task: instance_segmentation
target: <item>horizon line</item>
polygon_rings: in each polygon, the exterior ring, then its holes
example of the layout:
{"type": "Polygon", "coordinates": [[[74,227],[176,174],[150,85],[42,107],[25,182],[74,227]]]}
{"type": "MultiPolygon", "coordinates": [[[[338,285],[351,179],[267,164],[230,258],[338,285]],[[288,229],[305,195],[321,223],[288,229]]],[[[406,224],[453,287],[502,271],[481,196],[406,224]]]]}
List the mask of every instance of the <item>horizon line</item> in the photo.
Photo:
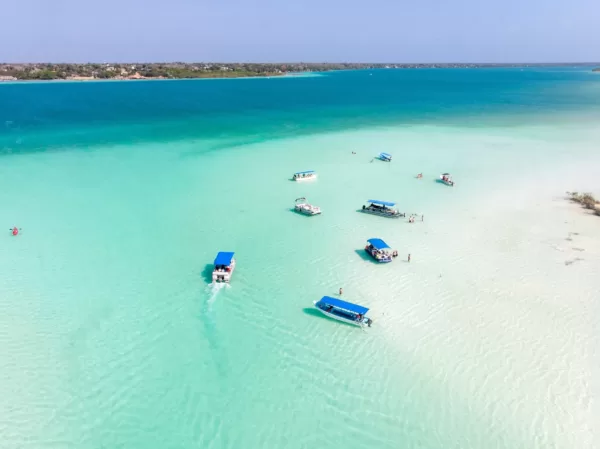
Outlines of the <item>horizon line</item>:
{"type": "Polygon", "coordinates": [[[232,61],[175,61],[106,61],[69,62],[67,61],[54,62],[46,61],[35,61],[23,62],[9,61],[11,62],[0,61],[0,65],[19,64],[23,65],[34,64],[128,64],[248,64],[271,65],[317,65],[330,64],[367,65],[471,65],[569,65],[573,64],[580,65],[593,65],[600,64],[600,61],[570,61],[530,62],[430,62],[342,62],[333,62],[329,61],[313,62],[298,61],[294,62],[289,61],[285,62],[232,61]]]}

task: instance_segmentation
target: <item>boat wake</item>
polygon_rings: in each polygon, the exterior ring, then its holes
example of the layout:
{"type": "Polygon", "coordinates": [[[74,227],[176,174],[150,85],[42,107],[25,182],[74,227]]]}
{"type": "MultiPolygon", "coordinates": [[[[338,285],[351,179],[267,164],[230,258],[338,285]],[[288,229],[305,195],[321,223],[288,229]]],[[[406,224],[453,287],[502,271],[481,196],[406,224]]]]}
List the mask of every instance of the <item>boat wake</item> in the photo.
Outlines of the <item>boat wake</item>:
{"type": "Polygon", "coordinates": [[[227,288],[230,288],[230,285],[227,283],[212,283],[207,286],[207,290],[210,296],[209,297],[207,301],[207,305],[210,312],[210,307],[214,304],[220,291],[227,288]]]}

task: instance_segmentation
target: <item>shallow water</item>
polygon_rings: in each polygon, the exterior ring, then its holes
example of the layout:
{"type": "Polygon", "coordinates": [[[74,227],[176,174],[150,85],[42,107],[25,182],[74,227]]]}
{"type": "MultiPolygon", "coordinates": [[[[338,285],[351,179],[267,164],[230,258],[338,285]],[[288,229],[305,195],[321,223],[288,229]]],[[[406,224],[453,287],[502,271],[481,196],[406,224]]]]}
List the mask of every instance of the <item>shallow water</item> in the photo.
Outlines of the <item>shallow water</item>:
{"type": "Polygon", "coordinates": [[[0,360],[4,380],[0,384],[0,431],[5,447],[140,447],[252,448],[257,447],[324,448],[592,448],[597,429],[592,381],[597,374],[597,328],[593,320],[600,292],[596,280],[600,259],[598,219],[564,200],[564,190],[597,190],[599,79],[577,70],[506,70],[348,72],[312,78],[178,82],[0,85],[0,117],[7,123],[0,137],[4,150],[0,157],[1,201],[6,227],[21,226],[20,236],[0,238],[0,360]],[[342,286],[344,299],[370,307],[375,326],[365,331],[327,319],[311,307],[322,295],[335,295],[342,286]],[[357,213],[364,201],[374,197],[398,202],[400,210],[425,216],[414,224],[357,213]],[[238,264],[230,286],[210,286],[210,264],[219,250],[235,251],[238,264]],[[402,254],[392,264],[376,265],[361,250],[370,237],[382,237],[402,254]],[[306,217],[290,212],[295,198],[302,196],[323,208],[322,216],[306,217]],[[316,169],[320,178],[307,184],[289,181],[293,171],[316,169]],[[451,171],[456,181],[454,189],[435,182],[442,171],[451,171]],[[395,155],[392,164],[372,159],[381,150],[395,155]]]}

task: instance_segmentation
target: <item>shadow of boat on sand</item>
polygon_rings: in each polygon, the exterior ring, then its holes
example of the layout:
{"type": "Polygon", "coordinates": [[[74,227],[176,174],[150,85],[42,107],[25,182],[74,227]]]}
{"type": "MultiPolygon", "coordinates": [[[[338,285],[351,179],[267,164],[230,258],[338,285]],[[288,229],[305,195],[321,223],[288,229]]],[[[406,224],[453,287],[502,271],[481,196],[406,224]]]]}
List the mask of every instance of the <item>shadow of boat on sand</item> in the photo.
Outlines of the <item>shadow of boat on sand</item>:
{"type": "Polygon", "coordinates": [[[380,265],[381,264],[371,257],[364,249],[356,249],[355,252],[362,260],[378,265],[380,265]]]}

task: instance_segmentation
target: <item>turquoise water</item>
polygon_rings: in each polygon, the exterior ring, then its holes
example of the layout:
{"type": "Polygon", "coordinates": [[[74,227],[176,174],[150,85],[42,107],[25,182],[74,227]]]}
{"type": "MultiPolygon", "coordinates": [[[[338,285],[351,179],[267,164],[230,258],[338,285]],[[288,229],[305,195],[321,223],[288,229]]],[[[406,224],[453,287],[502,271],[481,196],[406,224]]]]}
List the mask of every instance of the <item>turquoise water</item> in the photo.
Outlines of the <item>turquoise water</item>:
{"type": "Polygon", "coordinates": [[[581,68],[437,70],[388,70],[343,72],[304,78],[98,83],[41,83],[0,85],[0,203],[7,234],[0,242],[0,435],[6,448],[367,448],[589,448],[590,417],[587,376],[560,373],[589,369],[591,323],[564,301],[576,288],[581,302],[596,295],[592,245],[578,269],[565,272],[563,260],[513,231],[521,226],[546,242],[553,225],[547,220],[543,231],[519,204],[520,194],[502,192],[527,186],[554,196],[564,191],[556,176],[594,186],[600,111],[600,78],[581,68]],[[365,331],[331,321],[314,312],[311,302],[342,287],[345,299],[371,307],[374,327],[365,331]],[[399,201],[400,210],[426,215],[424,222],[411,225],[355,212],[370,197],[399,201]],[[361,251],[367,238],[383,237],[404,256],[411,252],[412,264],[399,260],[384,266],[372,264],[361,251]],[[210,286],[210,264],[219,250],[235,251],[238,264],[230,286],[210,286]],[[290,212],[294,199],[302,195],[323,208],[323,216],[307,218],[290,212]],[[487,213],[487,198],[494,198],[494,207],[519,208],[521,223],[506,223],[487,213]],[[292,172],[316,168],[320,179],[303,185],[289,181],[292,172]],[[443,171],[452,171],[458,184],[453,190],[434,181],[443,171]],[[381,150],[395,155],[391,165],[371,160],[381,150]],[[15,224],[23,229],[16,239],[7,230],[15,224]]]}

